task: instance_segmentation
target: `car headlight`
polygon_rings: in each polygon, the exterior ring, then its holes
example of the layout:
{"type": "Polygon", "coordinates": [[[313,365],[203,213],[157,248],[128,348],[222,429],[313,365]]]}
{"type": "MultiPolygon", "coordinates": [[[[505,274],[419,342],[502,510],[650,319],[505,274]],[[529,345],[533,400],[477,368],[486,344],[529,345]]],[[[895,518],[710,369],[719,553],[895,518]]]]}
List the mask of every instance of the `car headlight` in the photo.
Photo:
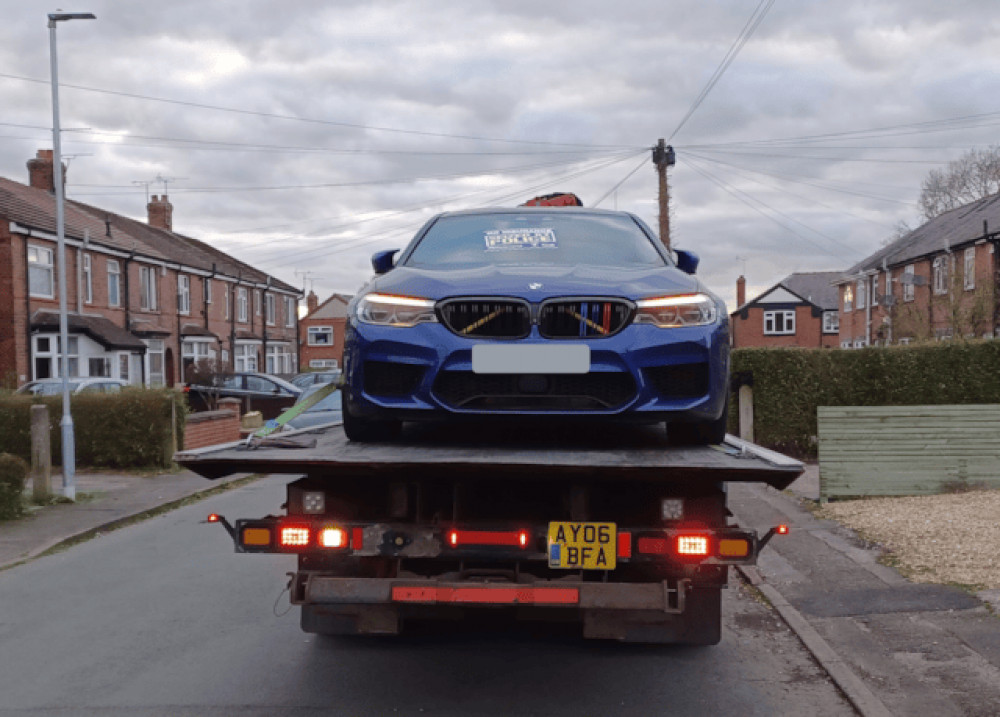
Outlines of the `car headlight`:
{"type": "Polygon", "coordinates": [[[634,323],[652,324],[662,328],[669,328],[707,325],[715,322],[718,317],[718,312],[714,299],[704,294],[692,294],[651,298],[637,301],[637,308],[634,323]]]}
{"type": "Polygon", "coordinates": [[[381,294],[374,293],[362,297],[357,304],[356,315],[360,322],[386,326],[403,327],[411,327],[420,323],[437,322],[437,318],[434,310],[435,301],[429,299],[381,294]]]}

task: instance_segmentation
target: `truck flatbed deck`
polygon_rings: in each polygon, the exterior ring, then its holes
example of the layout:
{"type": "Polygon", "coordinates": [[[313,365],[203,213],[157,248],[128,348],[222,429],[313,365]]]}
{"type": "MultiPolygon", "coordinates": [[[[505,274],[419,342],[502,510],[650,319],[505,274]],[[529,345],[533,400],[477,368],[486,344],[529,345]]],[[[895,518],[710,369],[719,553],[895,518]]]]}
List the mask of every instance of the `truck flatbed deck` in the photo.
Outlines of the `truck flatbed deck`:
{"type": "Polygon", "coordinates": [[[758,482],[783,490],[803,472],[803,463],[728,435],[722,445],[681,448],[669,446],[662,426],[582,424],[556,427],[528,422],[515,424],[446,426],[407,425],[400,440],[391,443],[368,444],[348,442],[339,424],[277,434],[277,440],[266,439],[254,448],[243,441],[177,453],[175,459],[179,464],[211,480],[239,472],[300,475],[333,481],[340,475],[355,477],[426,472],[445,479],[459,477],[472,481],[523,471],[543,480],[550,478],[660,480],[690,480],[758,482]],[[300,442],[306,447],[287,447],[300,442]]]}

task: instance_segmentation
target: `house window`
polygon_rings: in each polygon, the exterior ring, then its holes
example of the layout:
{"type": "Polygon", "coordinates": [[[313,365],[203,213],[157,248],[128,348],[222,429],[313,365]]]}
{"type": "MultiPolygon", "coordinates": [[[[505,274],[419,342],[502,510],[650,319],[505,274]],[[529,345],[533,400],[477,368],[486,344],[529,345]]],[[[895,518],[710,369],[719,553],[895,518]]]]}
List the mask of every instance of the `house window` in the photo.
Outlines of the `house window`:
{"type": "Polygon", "coordinates": [[[212,303],[212,285],[211,278],[205,277],[203,280],[203,292],[204,302],[207,306],[212,303]]]}
{"type": "Polygon", "coordinates": [[[238,372],[253,371],[257,371],[257,346],[254,344],[238,344],[235,349],[235,370],[238,372]]]}
{"type": "Polygon", "coordinates": [[[871,278],[870,303],[873,308],[879,304],[878,298],[879,295],[878,290],[878,273],[876,272],[871,278]]]}
{"type": "Polygon", "coordinates": [[[309,361],[309,367],[319,369],[334,368],[338,368],[338,363],[337,359],[313,359],[309,361]]]}
{"type": "Polygon", "coordinates": [[[91,377],[111,377],[111,358],[90,358],[88,362],[88,375],[91,377]]]}
{"type": "Polygon", "coordinates": [[[791,335],[795,334],[795,311],[766,311],[764,314],[764,335],[791,335]]]}
{"type": "Polygon", "coordinates": [[[823,311],[823,327],[822,329],[823,333],[839,333],[839,312],[835,311],[823,311]]]}
{"type": "Polygon", "coordinates": [[[155,267],[143,266],[140,269],[140,308],[144,310],[155,311],[157,308],[157,299],[156,272],[155,267]]]}
{"type": "Polygon", "coordinates": [[[908,345],[911,343],[912,339],[911,337],[903,337],[899,339],[898,343],[901,345],[908,345]]]}
{"type": "MultiPolygon", "coordinates": [[[[59,348],[61,344],[59,335],[33,337],[34,345],[34,380],[60,377],[59,364],[59,348]]],[[[71,335],[68,339],[68,377],[79,377],[79,346],[78,337],[71,335]]]]}
{"type": "Polygon", "coordinates": [[[857,349],[858,348],[864,348],[867,344],[865,337],[856,337],[854,341],[853,347],[857,349]]]}
{"type": "Polygon", "coordinates": [[[92,264],[92,258],[90,254],[82,254],[82,263],[83,285],[82,284],[84,302],[89,304],[93,302],[92,264]]]}
{"type": "Polygon", "coordinates": [[[285,297],[285,327],[292,328],[295,326],[297,302],[293,297],[285,297]]]}
{"type": "Polygon", "coordinates": [[[307,341],[309,346],[332,346],[334,338],[333,326],[309,326],[307,332],[307,341]]]}
{"type": "Polygon", "coordinates": [[[274,325],[276,320],[276,310],[275,297],[272,293],[265,294],[265,310],[266,314],[265,318],[267,325],[274,325]]]}
{"type": "Polygon", "coordinates": [[[935,294],[945,294],[948,290],[948,257],[944,256],[935,258],[932,265],[933,269],[933,285],[935,294]]]}
{"type": "Polygon", "coordinates": [[[912,263],[904,268],[904,276],[902,280],[903,284],[903,300],[909,302],[914,301],[915,290],[913,281],[915,274],[915,268],[912,263]]]}
{"type": "Polygon", "coordinates": [[[848,312],[853,310],[853,289],[850,285],[846,285],[844,289],[843,299],[843,303],[844,311],[848,312]]]}
{"type": "Polygon", "coordinates": [[[254,311],[255,315],[260,316],[261,314],[261,291],[254,291],[254,311]]]}
{"type": "Polygon", "coordinates": [[[242,323],[246,323],[248,320],[248,290],[240,286],[237,290],[237,320],[242,323]]]}
{"type": "Polygon", "coordinates": [[[33,296],[45,298],[54,298],[53,253],[51,249],[28,245],[29,278],[29,293],[33,296]]]}
{"type": "Polygon", "coordinates": [[[190,314],[191,305],[190,288],[190,278],[188,275],[178,274],[177,281],[178,281],[177,292],[178,312],[181,314],[190,314]]]}
{"type": "Polygon", "coordinates": [[[856,287],[856,302],[855,309],[860,310],[866,308],[866,297],[867,279],[858,279],[856,287]]]}
{"type": "Polygon", "coordinates": [[[292,372],[291,357],[288,344],[269,344],[267,348],[266,365],[268,373],[288,374],[292,372]]]}
{"type": "MultiPolygon", "coordinates": [[[[890,298],[893,294],[892,281],[892,270],[887,269],[885,273],[885,296],[890,298]]],[[[892,301],[888,301],[889,305],[891,306],[892,301]]]]}
{"type": "Polygon", "coordinates": [[[182,364],[182,374],[188,381],[189,367],[200,361],[207,361],[213,357],[215,353],[210,350],[210,340],[188,340],[182,342],[181,346],[182,364]]]}
{"type": "Polygon", "coordinates": [[[127,381],[129,380],[129,369],[130,355],[126,353],[121,353],[119,356],[118,377],[120,380],[127,381]]]}
{"type": "Polygon", "coordinates": [[[224,316],[226,320],[229,320],[231,316],[230,297],[230,290],[229,286],[224,284],[223,289],[223,301],[225,309],[224,316]]]}
{"type": "Polygon", "coordinates": [[[120,288],[121,284],[120,279],[120,267],[118,261],[109,259],[107,263],[108,289],[108,305],[111,307],[117,307],[121,305],[121,301],[120,288]]]}
{"type": "Polygon", "coordinates": [[[964,257],[963,281],[965,290],[974,290],[975,286],[975,247],[970,247],[965,250],[964,257]]]}

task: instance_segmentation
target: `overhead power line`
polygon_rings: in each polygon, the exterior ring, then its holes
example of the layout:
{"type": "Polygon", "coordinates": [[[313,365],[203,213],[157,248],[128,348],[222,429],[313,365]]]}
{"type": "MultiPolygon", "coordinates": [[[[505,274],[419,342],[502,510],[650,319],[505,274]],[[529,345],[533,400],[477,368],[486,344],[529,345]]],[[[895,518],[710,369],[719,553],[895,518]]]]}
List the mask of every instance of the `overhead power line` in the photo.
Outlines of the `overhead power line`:
{"type": "Polygon", "coordinates": [[[773,4],[775,0],[760,0],[757,6],[715,71],[667,140],[668,144],[672,140],[702,103],[720,79],[761,23],[773,4]]]}
{"type": "MultiPolygon", "coordinates": [[[[616,145],[597,145],[581,143],[526,140],[426,131],[394,127],[387,127],[333,120],[314,118],[201,103],[72,84],[59,83],[59,87],[63,88],[127,98],[181,106],[264,118],[313,124],[417,136],[512,144],[549,146],[632,149],[632,146],[616,145]]],[[[10,79],[50,86],[52,80],[27,77],[0,72],[0,78],[10,79]]]]}

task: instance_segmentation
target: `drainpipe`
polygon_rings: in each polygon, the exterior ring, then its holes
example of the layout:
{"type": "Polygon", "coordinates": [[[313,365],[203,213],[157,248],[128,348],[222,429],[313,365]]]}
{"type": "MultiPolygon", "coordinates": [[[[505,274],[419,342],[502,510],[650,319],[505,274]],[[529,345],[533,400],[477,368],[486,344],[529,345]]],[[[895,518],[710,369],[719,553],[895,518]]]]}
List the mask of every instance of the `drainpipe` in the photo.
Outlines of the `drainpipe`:
{"type": "Polygon", "coordinates": [[[229,369],[235,372],[235,366],[236,332],[235,328],[236,310],[236,295],[242,279],[238,277],[238,281],[234,284],[233,289],[229,294],[228,303],[229,301],[230,327],[230,362],[229,369]]]}
{"type": "Polygon", "coordinates": [[[26,233],[24,236],[24,271],[25,289],[24,296],[26,315],[25,327],[27,342],[27,348],[28,362],[27,371],[25,375],[29,381],[35,379],[34,362],[34,349],[32,340],[31,317],[30,280],[29,276],[30,272],[30,265],[28,255],[29,237],[26,233]]]}
{"type": "Polygon", "coordinates": [[[874,297],[870,291],[872,283],[869,276],[862,276],[865,283],[866,294],[868,294],[866,304],[866,346],[871,346],[872,310],[872,304],[874,297]]]}

